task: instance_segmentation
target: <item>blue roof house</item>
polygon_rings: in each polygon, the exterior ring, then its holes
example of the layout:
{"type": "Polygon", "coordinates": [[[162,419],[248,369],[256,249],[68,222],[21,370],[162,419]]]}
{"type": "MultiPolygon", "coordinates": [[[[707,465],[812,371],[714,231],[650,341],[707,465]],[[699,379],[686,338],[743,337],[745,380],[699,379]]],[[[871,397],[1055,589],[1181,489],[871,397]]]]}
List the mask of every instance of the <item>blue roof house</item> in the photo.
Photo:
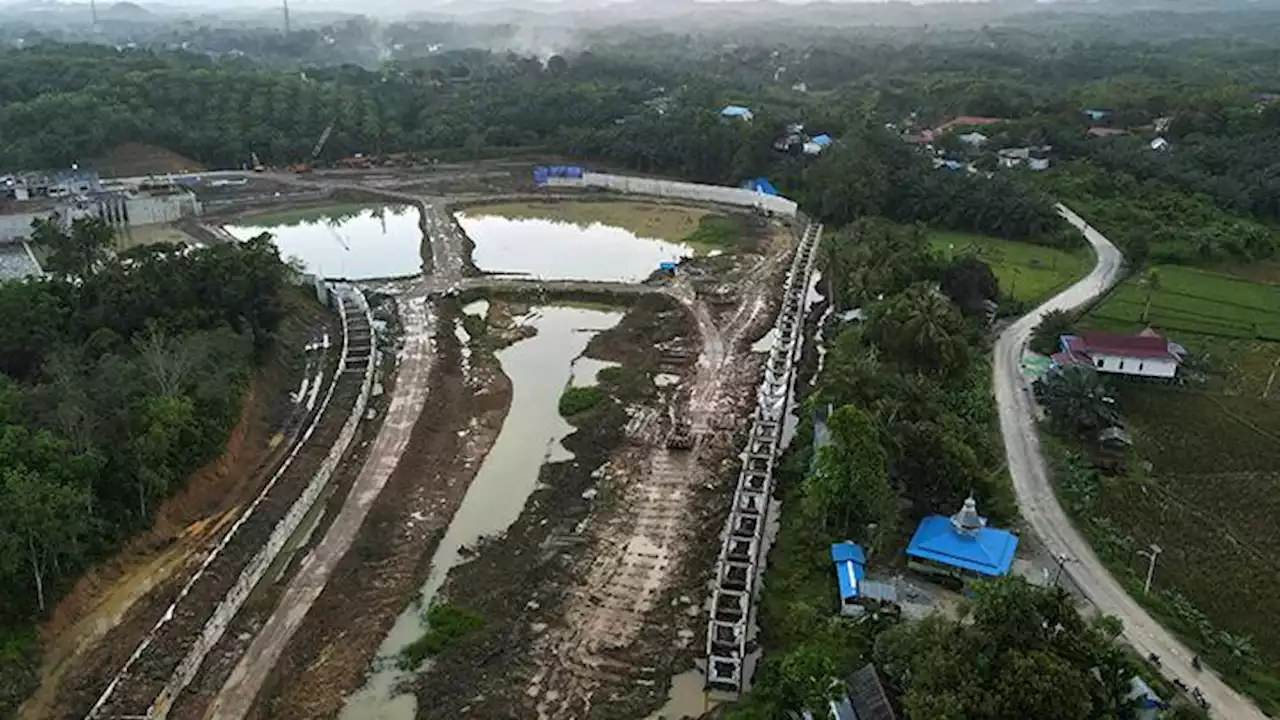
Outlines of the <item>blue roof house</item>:
{"type": "Polygon", "coordinates": [[[830,550],[831,557],[835,567],[840,605],[840,615],[858,617],[866,613],[868,609],[895,608],[897,601],[897,586],[888,583],[866,580],[866,555],[862,548],[851,541],[845,541],[832,544],[830,550]]]}
{"type": "Polygon", "coordinates": [[[975,498],[970,496],[959,511],[950,517],[933,515],[921,521],[907,549],[908,566],[925,573],[964,581],[971,578],[1004,576],[1009,573],[1019,538],[1008,531],[987,527],[987,519],[978,514],[975,498]]]}
{"type": "Polygon", "coordinates": [[[750,122],[753,117],[753,113],[746,107],[735,105],[726,105],[720,112],[720,116],[728,118],[734,118],[750,122]]]}
{"type": "Polygon", "coordinates": [[[811,142],[824,147],[832,145],[833,140],[830,135],[824,133],[811,138],[811,142]]]}

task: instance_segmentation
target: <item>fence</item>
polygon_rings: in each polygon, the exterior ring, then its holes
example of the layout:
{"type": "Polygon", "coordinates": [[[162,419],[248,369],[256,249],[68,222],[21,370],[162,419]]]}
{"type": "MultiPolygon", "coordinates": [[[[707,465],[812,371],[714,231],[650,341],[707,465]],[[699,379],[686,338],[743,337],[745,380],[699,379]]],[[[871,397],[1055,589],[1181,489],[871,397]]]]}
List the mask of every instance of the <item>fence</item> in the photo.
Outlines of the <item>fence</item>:
{"type": "Polygon", "coordinates": [[[582,171],[578,168],[540,168],[535,173],[535,180],[540,186],[557,187],[595,187],[623,193],[677,198],[752,208],[771,214],[795,218],[798,211],[797,203],[781,196],[768,194],[751,189],[730,187],[598,173],[582,171]],[[577,175],[568,171],[578,169],[577,175]],[[557,174],[550,170],[561,170],[557,174]]]}

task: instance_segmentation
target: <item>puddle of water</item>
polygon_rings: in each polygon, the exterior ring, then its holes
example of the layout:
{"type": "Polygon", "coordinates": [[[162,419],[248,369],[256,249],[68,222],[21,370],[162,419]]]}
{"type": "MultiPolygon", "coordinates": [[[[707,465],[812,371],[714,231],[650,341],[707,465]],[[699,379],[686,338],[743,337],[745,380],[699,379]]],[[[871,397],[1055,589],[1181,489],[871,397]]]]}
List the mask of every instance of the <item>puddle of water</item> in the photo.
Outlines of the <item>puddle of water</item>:
{"type": "Polygon", "coordinates": [[[673,677],[667,704],[644,720],[682,720],[700,717],[720,703],[712,697],[705,691],[705,676],[701,670],[695,668],[673,677]]]}
{"type": "Polygon", "coordinates": [[[415,604],[401,614],[379,650],[372,675],[365,687],[348,698],[340,717],[344,720],[413,720],[417,703],[413,694],[395,695],[396,686],[409,676],[394,666],[399,652],[425,632],[421,609],[430,605],[450,570],[463,561],[461,549],[475,544],[480,538],[504,532],[518,517],[537,482],[541,465],[573,458],[560,442],[573,429],[558,413],[559,397],[571,380],[575,363],[593,336],[618,324],[623,313],[571,307],[539,307],[519,320],[536,328],[537,335],[517,342],[495,354],[512,385],[512,401],[505,422],[431,560],[432,571],[415,604]]]}
{"type": "Polygon", "coordinates": [[[580,356],[573,363],[571,373],[571,387],[586,387],[593,386],[598,384],[597,374],[602,370],[614,367],[621,367],[621,363],[601,360],[580,356]]]}
{"type": "Polygon", "coordinates": [[[471,214],[460,212],[455,217],[475,246],[472,260],[480,270],[497,274],[527,275],[542,279],[564,279],[627,282],[640,282],[656,271],[662,262],[675,262],[695,254],[694,249],[687,245],[638,236],[626,229],[594,223],[585,227],[566,222],[543,219],[516,219],[483,214],[481,209],[471,214]]]}
{"type": "Polygon", "coordinates": [[[665,388],[677,385],[680,383],[681,379],[679,375],[667,373],[659,373],[654,376],[653,381],[655,386],[659,388],[665,388]]]}
{"type": "Polygon", "coordinates": [[[780,331],[775,325],[762,337],[751,346],[751,351],[755,353],[766,353],[770,352],[780,337],[780,331]]]}
{"type": "Polygon", "coordinates": [[[417,275],[422,269],[422,235],[418,224],[419,214],[416,208],[392,205],[358,209],[341,215],[309,217],[284,224],[253,225],[250,217],[245,225],[228,225],[224,228],[237,239],[246,240],[265,232],[271,233],[283,259],[298,258],[307,271],[329,278],[343,278],[356,280],[417,275]]]}

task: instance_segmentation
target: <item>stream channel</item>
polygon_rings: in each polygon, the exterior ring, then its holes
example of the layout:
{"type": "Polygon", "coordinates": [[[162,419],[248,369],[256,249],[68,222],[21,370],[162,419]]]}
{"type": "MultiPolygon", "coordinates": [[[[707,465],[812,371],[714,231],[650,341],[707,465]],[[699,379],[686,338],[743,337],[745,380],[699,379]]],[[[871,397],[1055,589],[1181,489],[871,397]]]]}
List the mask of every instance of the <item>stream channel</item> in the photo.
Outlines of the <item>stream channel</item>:
{"type": "MultiPolygon", "coordinates": [[[[426,632],[424,611],[435,598],[450,569],[463,562],[462,548],[474,546],[481,538],[504,532],[519,516],[529,495],[535,490],[543,463],[569,460],[573,457],[559,442],[574,429],[559,414],[558,401],[566,385],[591,385],[599,369],[610,364],[581,357],[591,337],[615,326],[624,314],[620,312],[552,305],[535,307],[517,322],[534,328],[538,333],[495,353],[512,386],[511,404],[503,426],[433,556],[430,574],[417,599],[398,619],[380,648],[367,684],[348,698],[341,716],[343,720],[413,720],[418,705],[414,694],[398,692],[397,685],[413,675],[397,669],[399,652],[426,632]]],[[[484,315],[489,304],[479,300],[463,309],[469,314],[484,315]]]]}

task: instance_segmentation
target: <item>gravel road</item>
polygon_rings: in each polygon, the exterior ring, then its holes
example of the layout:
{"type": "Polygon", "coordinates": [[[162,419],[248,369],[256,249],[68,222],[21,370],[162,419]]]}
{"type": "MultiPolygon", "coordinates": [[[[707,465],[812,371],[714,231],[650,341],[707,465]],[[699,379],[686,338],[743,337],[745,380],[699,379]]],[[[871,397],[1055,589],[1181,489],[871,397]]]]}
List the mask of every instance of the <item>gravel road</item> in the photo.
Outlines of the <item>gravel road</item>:
{"type": "Polygon", "coordinates": [[[993,377],[1003,439],[1021,514],[1054,557],[1063,554],[1074,560],[1065,566],[1066,573],[1100,612],[1120,618],[1124,624],[1124,635],[1142,656],[1153,652],[1162,659],[1162,673],[1171,680],[1178,678],[1199,689],[1211,705],[1211,716],[1239,720],[1265,717],[1252,702],[1229,687],[1207,668],[1197,673],[1191,666],[1192,652],[1165,630],[1112,577],[1066,515],[1054,493],[1039,446],[1029,382],[1021,371],[1020,362],[1031,333],[1047,311],[1074,309],[1101,295],[1119,279],[1123,257],[1111,242],[1068,208],[1058,205],[1060,214],[1083,233],[1097,255],[1097,264],[1087,276],[1014,323],[998,338],[994,351],[993,377]]]}

